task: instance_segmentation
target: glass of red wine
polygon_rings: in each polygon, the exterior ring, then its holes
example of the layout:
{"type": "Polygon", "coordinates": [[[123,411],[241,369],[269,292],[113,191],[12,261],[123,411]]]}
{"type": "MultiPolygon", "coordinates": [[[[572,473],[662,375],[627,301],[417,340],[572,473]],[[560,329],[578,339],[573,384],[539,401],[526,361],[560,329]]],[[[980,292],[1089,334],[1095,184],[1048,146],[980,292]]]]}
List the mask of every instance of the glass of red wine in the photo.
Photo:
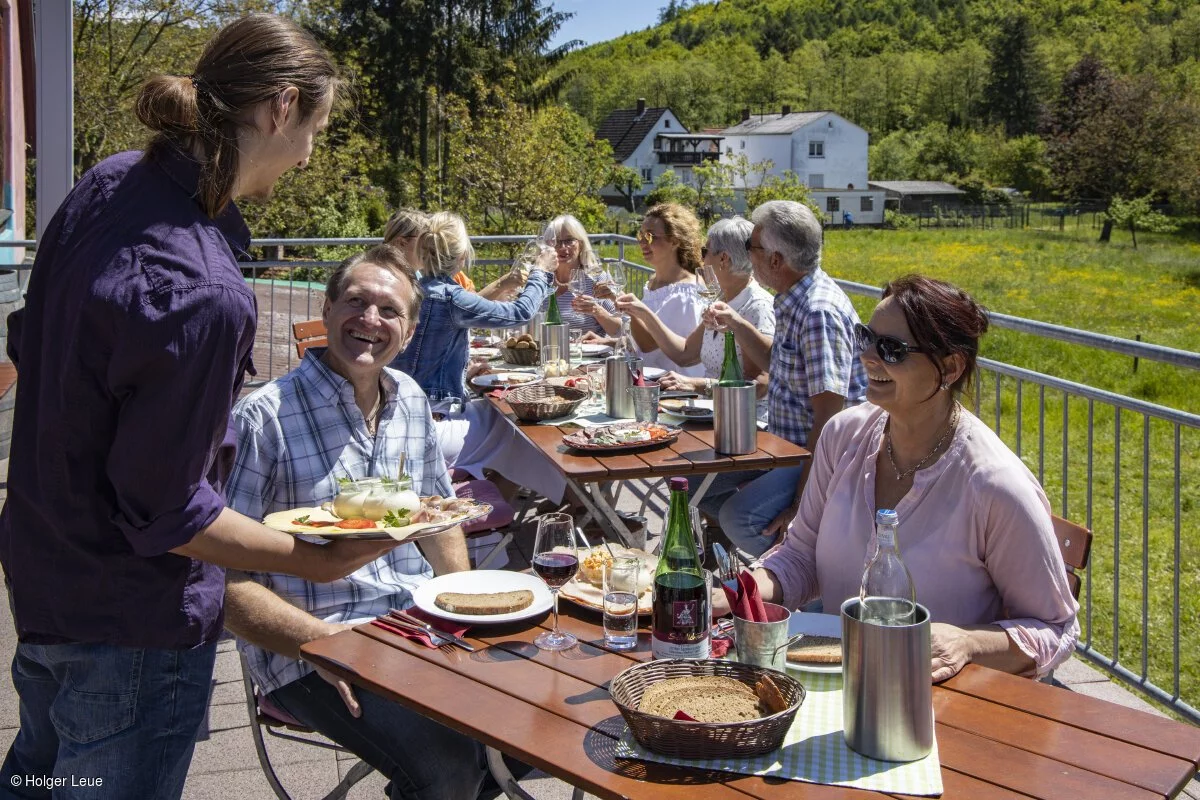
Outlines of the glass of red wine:
{"type": "Polygon", "coordinates": [[[560,588],[576,574],[579,564],[579,558],[573,518],[564,513],[549,513],[539,517],[534,547],[532,566],[534,572],[545,581],[553,596],[554,610],[554,623],[553,630],[541,633],[534,642],[539,649],[555,651],[568,649],[577,643],[576,637],[559,629],[558,595],[560,588]]]}

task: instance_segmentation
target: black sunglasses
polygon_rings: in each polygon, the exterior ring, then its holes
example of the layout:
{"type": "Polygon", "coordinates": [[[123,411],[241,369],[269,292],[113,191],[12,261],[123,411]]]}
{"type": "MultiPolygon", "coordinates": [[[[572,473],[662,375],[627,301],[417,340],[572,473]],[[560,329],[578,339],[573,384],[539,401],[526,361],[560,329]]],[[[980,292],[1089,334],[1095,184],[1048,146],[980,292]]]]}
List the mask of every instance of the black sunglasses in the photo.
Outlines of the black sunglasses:
{"type": "Polygon", "coordinates": [[[898,338],[887,335],[878,335],[867,326],[856,322],[855,329],[855,335],[858,349],[860,353],[865,352],[870,346],[874,345],[879,356],[886,364],[898,364],[902,362],[912,353],[924,353],[924,349],[910,345],[898,338]]]}

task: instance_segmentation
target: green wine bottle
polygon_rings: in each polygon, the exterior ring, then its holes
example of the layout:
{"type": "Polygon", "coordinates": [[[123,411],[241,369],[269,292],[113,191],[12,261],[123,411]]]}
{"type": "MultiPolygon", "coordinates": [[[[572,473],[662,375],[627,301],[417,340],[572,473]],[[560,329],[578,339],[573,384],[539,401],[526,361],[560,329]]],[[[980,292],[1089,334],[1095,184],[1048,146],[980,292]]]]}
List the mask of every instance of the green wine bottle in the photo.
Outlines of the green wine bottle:
{"type": "Polygon", "coordinates": [[[710,656],[711,600],[707,577],[700,564],[690,522],[687,478],[670,478],[670,501],[667,524],[659,562],[654,576],[653,593],[652,652],[655,658],[683,658],[704,659],[710,656]]]}
{"type": "Polygon", "coordinates": [[[725,331],[724,357],[718,386],[737,386],[744,383],[743,371],[738,357],[734,335],[732,331],[725,331]]]}
{"type": "Polygon", "coordinates": [[[557,300],[557,293],[553,292],[550,296],[549,304],[545,320],[545,324],[562,324],[563,322],[557,300]]]}

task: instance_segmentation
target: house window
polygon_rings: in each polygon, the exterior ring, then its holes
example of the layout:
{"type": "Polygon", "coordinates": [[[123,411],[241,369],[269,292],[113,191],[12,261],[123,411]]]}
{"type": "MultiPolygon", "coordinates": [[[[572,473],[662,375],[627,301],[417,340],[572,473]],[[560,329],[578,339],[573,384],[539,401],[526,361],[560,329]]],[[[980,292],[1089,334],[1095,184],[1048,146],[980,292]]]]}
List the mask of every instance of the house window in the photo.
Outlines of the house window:
{"type": "Polygon", "coordinates": [[[873,212],[873,196],[865,195],[860,198],[860,212],[873,212]]]}
{"type": "Polygon", "coordinates": [[[824,141],[809,141],[809,158],[824,158],[824,141]]]}
{"type": "Polygon", "coordinates": [[[816,189],[824,188],[824,178],[823,174],[810,174],[808,184],[809,188],[816,189]]]}
{"type": "Polygon", "coordinates": [[[726,152],[727,156],[733,157],[734,152],[733,148],[729,147],[726,152]]]}
{"type": "Polygon", "coordinates": [[[746,144],[745,140],[741,140],[740,143],[740,149],[744,150],[746,145],[746,144]]]}
{"type": "Polygon", "coordinates": [[[664,122],[664,126],[665,128],[669,128],[671,127],[670,123],[670,119],[665,119],[664,122]]]}
{"type": "Polygon", "coordinates": [[[653,179],[652,174],[652,167],[641,167],[641,173],[643,182],[652,182],[653,179]]]}
{"type": "Polygon", "coordinates": [[[836,196],[829,196],[826,200],[826,211],[832,213],[840,211],[840,198],[836,196]]]}

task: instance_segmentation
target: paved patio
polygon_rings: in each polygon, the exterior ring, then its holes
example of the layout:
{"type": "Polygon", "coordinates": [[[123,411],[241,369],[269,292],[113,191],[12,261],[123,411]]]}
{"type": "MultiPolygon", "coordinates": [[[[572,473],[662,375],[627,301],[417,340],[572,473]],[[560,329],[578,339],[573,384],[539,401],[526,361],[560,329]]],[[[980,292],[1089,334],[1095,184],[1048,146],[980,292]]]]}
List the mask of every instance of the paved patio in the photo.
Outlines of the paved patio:
{"type": "MultiPolygon", "coordinates": [[[[183,796],[188,800],[227,800],[274,797],[258,765],[250,733],[239,660],[232,640],[219,643],[209,714],[197,744],[183,796]]],[[[271,739],[267,744],[282,783],[296,800],[316,800],[324,796],[341,778],[356,759],[317,748],[271,739]]],[[[1056,679],[1070,689],[1152,713],[1159,712],[1077,658],[1057,670],[1056,679]]],[[[0,603],[0,664],[5,665],[0,691],[0,747],[7,750],[19,726],[18,702],[7,669],[15,650],[16,638],[7,603],[0,603]]],[[[537,798],[564,800],[570,796],[570,788],[564,782],[536,772],[521,783],[537,798]]],[[[533,538],[532,526],[527,526],[509,547],[510,568],[522,568],[527,565],[533,538]]],[[[374,772],[351,790],[349,798],[383,798],[384,779],[374,772]]],[[[651,547],[662,531],[662,503],[651,505],[647,526],[651,534],[651,547]]],[[[625,492],[618,507],[623,511],[636,512],[641,500],[631,492],[625,492]]],[[[0,460],[0,500],[4,495],[8,462],[0,460]]],[[[1193,800],[1200,800],[1200,783],[1193,781],[1184,794],[1193,800]]]]}

